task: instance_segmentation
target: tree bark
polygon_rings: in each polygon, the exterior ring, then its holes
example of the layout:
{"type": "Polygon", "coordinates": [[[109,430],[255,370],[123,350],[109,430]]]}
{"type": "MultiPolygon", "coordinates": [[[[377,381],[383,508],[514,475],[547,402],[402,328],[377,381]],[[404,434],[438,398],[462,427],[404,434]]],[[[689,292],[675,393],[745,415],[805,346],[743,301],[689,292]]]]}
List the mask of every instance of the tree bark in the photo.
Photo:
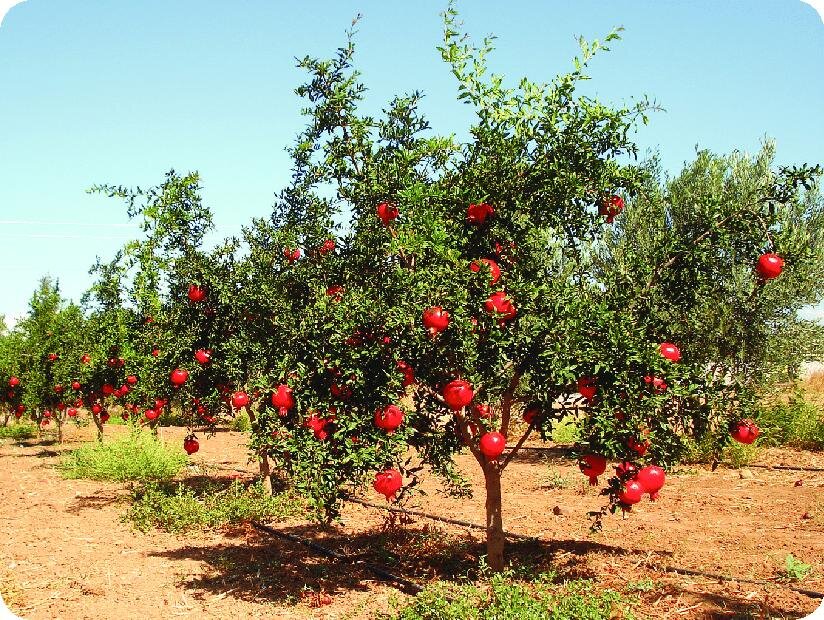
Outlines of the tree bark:
{"type": "MultiPolygon", "coordinates": [[[[271,496],[273,492],[271,476],[271,471],[268,456],[265,449],[258,453],[258,459],[260,476],[263,490],[266,495],[271,496]]],[[[256,431],[258,431],[257,418],[251,407],[246,407],[252,428],[256,431]]]]}
{"type": "Polygon", "coordinates": [[[486,500],[486,530],[487,562],[491,570],[496,573],[504,570],[504,548],[505,540],[503,531],[502,512],[501,473],[497,460],[484,463],[483,469],[485,478],[486,500]]]}

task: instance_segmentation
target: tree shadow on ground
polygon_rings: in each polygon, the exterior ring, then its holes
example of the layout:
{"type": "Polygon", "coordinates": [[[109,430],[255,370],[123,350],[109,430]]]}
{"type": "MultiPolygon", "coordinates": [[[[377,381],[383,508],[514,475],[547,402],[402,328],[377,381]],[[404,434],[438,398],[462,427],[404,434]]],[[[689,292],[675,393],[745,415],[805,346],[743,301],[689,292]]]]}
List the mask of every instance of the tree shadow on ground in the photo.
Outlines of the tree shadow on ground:
{"type": "Polygon", "coordinates": [[[87,510],[93,510],[102,508],[111,505],[125,502],[128,498],[128,494],[118,488],[117,490],[99,490],[93,494],[77,496],[71,504],[66,508],[66,512],[72,514],[77,515],[87,510]]]}
{"type": "MultiPolygon", "coordinates": [[[[210,546],[191,544],[178,549],[152,554],[170,560],[197,560],[206,563],[206,571],[183,582],[192,596],[199,597],[230,594],[242,600],[257,601],[263,599],[282,604],[292,604],[305,597],[307,592],[325,592],[331,595],[347,591],[369,591],[371,583],[381,580],[364,565],[373,564],[420,585],[436,579],[462,582],[473,581],[481,577],[480,559],[485,553],[484,541],[474,533],[453,534],[429,525],[410,527],[389,526],[362,532],[352,532],[342,528],[303,524],[290,526],[274,526],[278,531],[306,539],[347,556],[346,560],[329,559],[298,543],[255,530],[251,525],[240,526],[229,532],[230,537],[244,538],[243,542],[210,546]]],[[[575,561],[580,555],[593,552],[615,555],[648,554],[648,550],[633,550],[590,541],[559,540],[555,541],[517,541],[507,544],[507,557],[522,575],[536,574],[553,570],[558,572],[560,581],[571,578],[597,578],[597,574],[575,561]]]]}

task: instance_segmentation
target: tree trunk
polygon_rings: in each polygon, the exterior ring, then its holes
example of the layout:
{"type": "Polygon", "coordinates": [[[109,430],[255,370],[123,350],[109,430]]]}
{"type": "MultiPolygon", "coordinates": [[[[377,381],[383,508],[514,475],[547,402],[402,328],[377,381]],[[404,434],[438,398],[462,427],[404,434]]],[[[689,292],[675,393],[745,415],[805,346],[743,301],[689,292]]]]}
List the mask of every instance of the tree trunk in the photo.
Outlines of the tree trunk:
{"type": "MultiPolygon", "coordinates": [[[[268,456],[264,448],[258,455],[259,469],[262,486],[264,493],[269,496],[273,494],[270,465],[268,456]]],[[[257,423],[257,417],[251,407],[246,407],[252,428],[256,431],[258,430],[257,423]]]]}
{"type": "Polygon", "coordinates": [[[94,415],[93,414],[92,418],[97,428],[97,438],[98,442],[102,442],[103,434],[103,425],[98,416],[94,415]]]}
{"type": "Polygon", "coordinates": [[[486,500],[486,525],[487,563],[493,572],[501,572],[504,568],[504,538],[502,518],[501,471],[497,461],[486,462],[483,468],[485,478],[486,500]]]}
{"type": "Polygon", "coordinates": [[[269,459],[265,451],[259,454],[259,468],[263,491],[267,496],[271,496],[273,493],[269,459]]]}

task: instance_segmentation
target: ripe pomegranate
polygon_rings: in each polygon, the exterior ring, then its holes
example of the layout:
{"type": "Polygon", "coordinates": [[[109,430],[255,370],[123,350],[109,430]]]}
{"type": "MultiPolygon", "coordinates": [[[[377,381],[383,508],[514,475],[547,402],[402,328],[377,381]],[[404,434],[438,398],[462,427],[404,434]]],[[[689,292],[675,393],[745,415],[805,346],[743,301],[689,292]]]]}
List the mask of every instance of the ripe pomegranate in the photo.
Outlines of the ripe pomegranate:
{"type": "Polygon", "coordinates": [[[480,203],[476,204],[472,203],[467,209],[466,221],[471,224],[476,225],[480,225],[484,223],[486,219],[494,214],[494,208],[490,205],[486,203],[480,203]]]}
{"type": "Polygon", "coordinates": [[[160,411],[164,408],[165,408],[168,403],[169,402],[165,399],[159,398],[155,398],[154,408],[160,411]]]}
{"type": "Polygon", "coordinates": [[[596,486],[598,482],[597,477],[605,472],[607,461],[604,456],[595,454],[587,454],[582,457],[579,462],[579,468],[583,474],[589,477],[590,486],[596,486]]]}
{"type": "Polygon", "coordinates": [[[664,486],[665,480],[665,471],[660,467],[656,465],[649,465],[640,469],[636,477],[637,481],[642,485],[645,491],[649,494],[652,501],[657,500],[660,489],[664,486]]]}
{"type": "Polygon", "coordinates": [[[106,423],[110,418],[110,414],[106,411],[102,411],[100,414],[99,418],[101,422],[102,423],[106,423]]]}
{"type": "Polygon", "coordinates": [[[499,457],[503,452],[506,446],[506,439],[501,433],[493,431],[485,433],[480,439],[479,446],[480,450],[488,460],[493,460],[499,457]]]}
{"type": "Polygon", "coordinates": [[[194,284],[191,284],[188,289],[188,299],[193,303],[199,303],[203,301],[206,297],[206,293],[205,289],[198,286],[194,284]]]}
{"type": "Polygon", "coordinates": [[[135,375],[129,375],[126,377],[126,381],[128,385],[136,385],[138,382],[138,377],[135,375]]]}
{"type": "Polygon", "coordinates": [[[620,479],[625,479],[634,478],[637,474],[637,467],[632,463],[628,461],[624,461],[615,467],[616,473],[620,479]]]}
{"type": "Polygon", "coordinates": [[[681,359],[681,355],[680,350],[677,346],[668,342],[664,342],[659,345],[659,350],[661,355],[667,359],[673,362],[677,362],[681,359]]]}
{"type": "Polygon", "coordinates": [[[641,501],[642,498],[645,491],[644,487],[636,480],[629,480],[624,486],[623,490],[619,494],[618,498],[620,502],[626,505],[634,505],[641,501]]]}
{"type": "Polygon", "coordinates": [[[403,377],[402,386],[405,388],[416,383],[416,381],[413,367],[403,360],[397,360],[396,365],[397,369],[403,373],[403,377]]]}
{"type": "Polygon", "coordinates": [[[577,390],[583,397],[590,401],[592,401],[597,391],[597,380],[595,377],[587,376],[582,376],[577,381],[577,390]]]}
{"type": "Polygon", "coordinates": [[[288,261],[291,264],[295,262],[300,258],[301,254],[301,250],[296,248],[297,249],[293,249],[286,246],[283,251],[284,256],[288,261]]]}
{"type": "Polygon", "coordinates": [[[664,393],[668,387],[667,383],[661,378],[654,376],[647,375],[643,378],[645,383],[652,386],[656,394],[660,394],[664,393]]]}
{"type": "Polygon", "coordinates": [[[19,378],[15,376],[11,376],[8,382],[8,385],[13,388],[19,386],[20,382],[19,378]]]}
{"type": "Polygon", "coordinates": [[[335,250],[336,244],[334,240],[330,238],[330,239],[325,240],[318,250],[321,255],[325,255],[335,250]]]}
{"type": "Polygon", "coordinates": [[[402,478],[400,473],[395,469],[388,469],[376,474],[373,484],[373,488],[379,493],[385,496],[388,502],[394,498],[397,492],[402,486],[402,478]]]}
{"type": "Polygon", "coordinates": [[[250,398],[246,392],[242,391],[237,391],[232,395],[231,402],[233,408],[238,410],[248,406],[250,402],[250,398]]]}
{"type": "Polygon", "coordinates": [[[79,381],[73,381],[71,385],[72,389],[76,391],[78,391],[81,389],[81,385],[79,381]]]}
{"type": "Polygon", "coordinates": [[[152,408],[149,408],[144,411],[144,414],[147,420],[152,421],[156,419],[160,416],[160,411],[152,408]]]}
{"type": "Polygon", "coordinates": [[[59,402],[56,406],[57,410],[62,412],[63,411],[67,408],[66,407],[65,403],[61,402],[59,402]]]}
{"type": "Polygon", "coordinates": [[[105,396],[109,396],[113,394],[114,394],[115,389],[112,385],[107,383],[102,386],[101,390],[103,395],[105,396]]]}
{"type": "Polygon", "coordinates": [[[434,306],[426,309],[423,313],[423,323],[431,336],[435,336],[446,329],[449,324],[450,316],[448,312],[443,310],[442,306],[434,306]]]}
{"type": "Polygon", "coordinates": [[[283,417],[287,415],[289,410],[295,406],[295,401],[292,388],[284,384],[280,384],[272,394],[271,399],[272,405],[278,409],[279,416],[283,417]]]}
{"type": "Polygon", "coordinates": [[[60,394],[62,394],[64,390],[64,387],[60,384],[58,384],[54,386],[54,389],[55,393],[60,394]]]}
{"type": "Polygon", "coordinates": [[[731,435],[734,440],[744,444],[752,444],[759,435],[760,433],[760,429],[752,419],[746,418],[732,424],[730,430],[731,435]]]}
{"type": "Polygon", "coordinates": [[[378,217],[382,222],[384,226],[388,226],[390,222],[396,219],[399,215],[399,211],[397,207],[394,203],[382,202],[376,206],[376,212],[378,217]]]}
{"type": "Polygon", "coordinates": [[[50,418],[52,417],[52,413],[49,409],[43,411],[43,416],[46,418],[50,418]]]}
{"type": "Polygon", "coordinates": [[[102,406],[98,404],[94,404],[91,409],[93,414],[97,415],[101,413],[103,411],[102,406]]]}
{"type": "Polygon", "coordinates": [[[330,392],[332,396],[342,401],[347,401],[351,398],[352,394],[352,389],[347,385],[341,385],[334,382],[330,387],[330,392]]]}
{"type": "Polygon", "coordinates": [[[125,421],[127,421],[129,418],[129,414],[125,411],[121,413],[121,418],[125,421]]]}
{"type": "Polygon", "coordinates": [[[445,401],[448,407],[454,410],[459,410],[470,404],[474,396],[474,391],[472,385],[468,382],[462,379],[456,379],[446,384],[443,389],[442,394],[445,401]]]}
{"type": "Polygon", "coordinates": [[[542,416],[542,410],[540,405],[536,403],[532,403],[526,407],[522,415],[524,422],[530,425],[538,422],[542,416]]]}
{"type": "Polygon", "coordinates": [[[492,419],[492,409],[490,405],[486,403],[481,403],[473,405],[472,410],[479,418],[484,419],[492,419]]]}
{"type": "Polygon", "coordinates": [[[205,365],[211,362],[211,359],[213,352],[211,349],[199,349],[194,352],[194,357],[197,362],[202,365],[205,365]]]}
{"type": "Polygon", "coordinates": [[[599,215],[602,215],[606,216],[606,223],[612,223],[615,217],[624,209],[625,205],[623,198],[617,195],[614,195],[607,199],[603,199],[599,207],[599,215]]]}
{"type": "Polygon", "coordinates": [[[174,387],[178,388],[185,384],[188,378],[189,374],[185,369],[178,369],[173,370],[170,374],[170,380],[174,387]]]}
{"type": "Polygon", "coordinates": [[[53,362],[57,360],[58,359],[58,355],[54,353],[50,353],[49,355],[48,353],[48,360],[51,362],[53,362]]]}
{"type": "Polygon", "coordinates": [[[196,438],[192,434],[184,439],[183,446],[188,455],[191,455],[199,450],[199,443],[196,438]]]}
{"type": "Polygon", "coordinates": [[[156,346],[152,348],[151,353],[152,356],[157,357],[159,356],[160,350],[157,346],[156,346]]]}
{"type": "Polygon", "coordinates": [[[643,456],[647,451],[650,445],[650,442],[647,438],[643,441],[637,440],[635,436],[630,436],[627,442],[628,447],[635,452],[640,456],[643,456]]]}
{"type": "Polygon", "coordinates": [[[80,359],[81,363],[83,364],[87,364],[91,361],[91,357],[87,354],[83,354],[80,359]]]}
{"type": "Polygon", "coordinates": [[[78,412],[77,408],[71,407],[67,409],[67,415],[70,417],[76,417],[78,412]]]}
{"type": "Polygon", "coordinates": [[[499,316],[504,322],[516,318],[517,312],[512,300],[508,297],[504,291],[497,291],[491,295],[486,301],[484,305],[486,310],[499,316]]]}
{"type": "Polygon", "coordinates": [[[393,433],[401,424],[404,418],[404,413],[398,406],[391,404],[385,407],[377,409],[374,416],[374,422],[377,427],[385,430],[389,433],[393,433]]]}
{"type": "Polygon", "coordinates": [[[765,280],[777,278],[782,272],[785,262],[783,258],[776,254],[772,253],[765,253],[760,256],[756,268],[759,275],[765,280]]]}
{"type": "Polygon", "coordinates": [[[344,288],[340,285],[335,285],[328,287],[326,291],[326,296],[333,297],[335,301],[339,301],[343,298],[344,288]]]}
{"type": "Polygon", "coordinates": [[[496,261],[486,258],[481,258],[483,259],[473,261],[470,265],[470,270],[476,273],[481,270],[482,264],[487,266],[490,271],[490,285],[496,284],[500,278],[501,271],[496,261]]]}

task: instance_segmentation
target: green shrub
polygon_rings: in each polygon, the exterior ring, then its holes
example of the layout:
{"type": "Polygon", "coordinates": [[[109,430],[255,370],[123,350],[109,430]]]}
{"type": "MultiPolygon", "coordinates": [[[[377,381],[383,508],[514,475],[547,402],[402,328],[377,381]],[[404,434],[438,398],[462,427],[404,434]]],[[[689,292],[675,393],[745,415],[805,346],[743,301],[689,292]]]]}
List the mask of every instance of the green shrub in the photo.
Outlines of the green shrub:
{"type": "Polygon", "coordinates": [[[758,442],[764,445],[789,445],[802,448],[819,449],[824,449],[824,413],[815,405],[806,400],[801,390],[796,390],[786,403],[782,402],[775,402],[762,406],[756,420],[761,432],[758,442]]]}
{"type": "Polygon", "coordinates": [[[758,453],[758,444],[743,444],[732,440],[724,449],[722,454],[724,462],[734,468],[740,468],[748,465],[755,460],[758,453]]]}
{"type": "Polygon", "coordinates": [[[251,422],[247,412],[242,410],[240,410],[231,421],[229,426],[231,430],[239,432],[249,432],[251,429],[251,422]]]}
{"type": "Polygon", "coordinates": [[[568,415],[553,425],[551,432],[551,440],[556,443],[569,444],[578,442],[580,439],[580,429],[574,416],[568,415]]]}
{"type": "Polygon", "coordinates": [[[493,576],[487,587],[439,583],[429,586],[409,603],[398,610],[395,616],[381,616],[385,620],[391,618],[398,620],[603,620],[620,617],[622,612],[629,616],[628,603],[620,594],[608,589],[599,592],[592,582],[582,581],[569,582],[560,586],[553,585],[547,575],[539,575],[535,582],[529,583],[514,580],[511,572],[493,576]]]}
{"type": "Polygon", "coordinates": [[[15,441],[19,441],[34,438],[37,434],[37,428],[33,425],[25,423],[15,423],[9,426],[0,426],[0,439],[11,439],[15,441]]]}
{"type": "Polygon", "coordinates": [[[252,520],[279,520],[304,514],[305,507],[296,496],[288,492],[267,497],[259,483],[248,487],[235,480],[230,486],[221,488],[220,482],[212,481],[196,491],[182,483],[172,484],[150,483],[133,492],[133,504],[124,516],[124,521],[130,522],[135,528],[145,532],[152,528],[156,528],[175,533],[196,529],[212,528],[252,520]]]}
{"type": "Polygon", "coordinates": [[[171,448],[148,432],[136,428],[124,436],[99,443],[90,443],[68,453],[61,462],[60,467],[64,477],[114,481],[136,481],[167,480],[178,474],[186,464],[186,456],[181,448],[171,448]]]}

